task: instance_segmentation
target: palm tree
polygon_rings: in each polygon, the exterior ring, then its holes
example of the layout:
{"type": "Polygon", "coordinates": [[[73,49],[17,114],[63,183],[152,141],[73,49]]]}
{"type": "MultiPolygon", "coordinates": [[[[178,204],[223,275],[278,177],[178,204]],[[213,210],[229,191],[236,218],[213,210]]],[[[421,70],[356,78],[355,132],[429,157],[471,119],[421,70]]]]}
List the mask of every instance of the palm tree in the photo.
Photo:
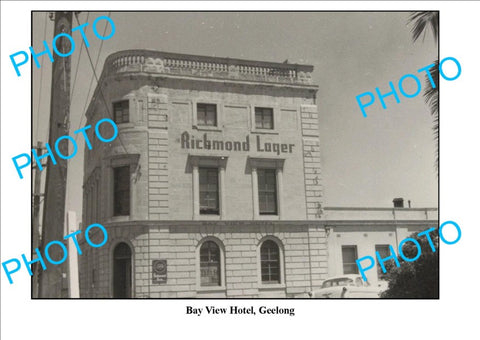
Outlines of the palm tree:
{"type": "Polygon", "coordinates": [[[426,32],[429,26],[432,31],[434,38],[435,43],[439,42],[438,41],[439,16],[439,14],[435,10],[434,12],[416,12],[412,13],[409,19],[409,23],[413,23],[412,32],[414,42],[423,34],[424,39],[426,32]]]}
{"type": "MultiPolygon", "coordinates": [[[[437,175],[438,177],[439,159],[439,155],[438,151],[439,141],[439,75],[438,68],[439,62],[438,59],[434,62],[435,66],[430,71],[434,82],[436,86],[434,89],[427,75],[425,81],[424,97],[426,104],[430,107],[430,112],[433,118],[433,127],[435,146],[435,167],[437,171],[437,175]]],[[[411,14],[408,23],[413,23],[412,30],[412,38],[414,43],[423,35],[422,41],[425,37],[426,33],[429,28],[432,31],[435,43],[436,45],[438,43],[439,23],[439,11],[432,12],[415,12],[411,14]]]]}

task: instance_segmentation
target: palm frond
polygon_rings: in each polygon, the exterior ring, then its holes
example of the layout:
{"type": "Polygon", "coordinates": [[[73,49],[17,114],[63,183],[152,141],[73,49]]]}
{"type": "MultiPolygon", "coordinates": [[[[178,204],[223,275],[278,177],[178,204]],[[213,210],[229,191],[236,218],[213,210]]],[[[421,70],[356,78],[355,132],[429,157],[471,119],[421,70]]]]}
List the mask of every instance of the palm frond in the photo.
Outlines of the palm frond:
{"type": "MultiPolygon", "coordinates": [[[[427,73],[425,81],[424,99],[426,104],[429,106],[430,112],[433,118],[433,133],[435,145],[435,166],[438,177],[439,161],[439,72],[438,70],[439,62],[437,59],[433,68],[430,73],[435,84],[435,88],[433,87],[427,73]]],[[[423,40],[429,27],[433,34],[435,44],[438,44],[439,24],[439,12],[425,11],[423,12],[414,12],[409,16],[408,24],[413,23],[412,30],[411,28],[413,42],[416,42],[423,34],[423,40]]]]}
{"type": "Polygon", "coordinates": [[[439,84],[440,86],[439,79],[439,60],[437,59],[434,63],[434,67],[430,69],[430,73],[436,88],[433,87],[427,73],[425,76],[425,80],[424,99],[426,104],[429,105],[432,116],[438,115],[438,102],[439,84]]]}
{"type": "Polygon", "coordinates": [[[434,11],[430,11],[426,12],[415,12],[411,14],[408,23],[413,23],[412,34],[413,42],[417,41],[422,34],[424,40],[427,29],[430,28],[432,31],[435,43],[439,42],[438,41],[439,19],[438,12],[434,11]]]}
{"type": "Polygon", "coordinates": [[[427,73],[425,76],[425,84],[424,97],[425,103],[429,106],[430,112],[433,118],[433,127],[432,127],[435,145],[435,165],[438,175],[439,161],[438,155],[439,137],[439,85],[440,87],[439,78],[439,60],[437,59],[434,63],[434,67],[430,69],[430,73],[434,82],[436,86],[434,89],[427,73]]]}

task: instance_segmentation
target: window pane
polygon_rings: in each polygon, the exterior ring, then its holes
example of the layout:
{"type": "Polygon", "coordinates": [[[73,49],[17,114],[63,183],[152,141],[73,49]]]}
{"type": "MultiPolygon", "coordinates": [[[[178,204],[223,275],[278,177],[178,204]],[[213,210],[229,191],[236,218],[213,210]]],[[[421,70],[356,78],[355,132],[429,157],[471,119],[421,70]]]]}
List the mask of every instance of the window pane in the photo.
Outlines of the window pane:
{"type": "Polygon", "coordinates": [[[119,102],[113,103],[114,119],[116,124],[117,123],[125,123],[129,121],[129,102],[128,100],[124,100],[119,102]]]}
{"type": "Polygon", "coordinates": [[[259,210],[259,214],[270,214],[277,215],[277,203],[276,180],[276,173],[275,169],[257,169],[258,183],[259,210]]]}
{"type": "Polygon", "coordinates": [[[206,110],[209,115],[211,114],[215,114],[216,112],[216,105],[212,104],[208,104],[207,106],[206,104],[206,110]]]}
{"type": "MultiPolygon", "coordinates": [[[[375,245],[375,249],[376,253],[378,251],[382,259],[389,257],[391,255],[389,245],[375,245]]],[[[380,280],[384,279],[386,275],[386,273],[383,273],[383,271],[380,264],[377,261],[377,275],[380,280]]]]}
{"type": "Polygon", "coordinates": [[[260,250],[261,266],[261,274],[263,283],[280,283],[280,264],[279,249],[277,244],[270,240],[266,240],[262,245],[260,250]]]}
{"type": "Polygon", "coordinates": [[[114,119],[117,124],[123,121],[123,115],[121,110],[115,110],[114,115],[114,119]]]}
{"type": "Polygon", "coordinates": [[[263,124],[262,119],[262,115],[257,113],[256,112],[255,118],[256,128],[262,128],[263,124]]]}
{"type": "Polygon", "coordinates": [[[215,242],[211,241],[207,241],[203,243],[200,249],[200,264],[201,286],[221,286],[220,275],[220,250],[218,246],[215,242]]]}
{"type": "Polygon", "coordinates": [[[130,168],[131,167],[127,166],[120,167],[114,168],[114,216],[125,215],[130,215],[130,168]]]}
{"type": "Polygon", "coordinates": [[[198,113],[197,117],[197,121],[198,125],[206,125],[206,115],[204,110],[199,110],[198,113]]]}
{"type": "Polygon", "coordinates": [[[263,128],[273,129],[272,128],[273,124],[272,122],[272,118],[273,118],[271,113],[268,113],[264,112],[263,119],[263,128]]]}
{"type": "Polygon", "coordinates": [[[265,175],[266,181],[267,186],[272,189],[276,188],[275,187],[276,181],[275,174],[275,170],[268,170],[270,171],[266,171],[265,175]]]}
{"type": "Polygon", "coordinates": [[[356,264],[343,264],[344,274],[358,274],[358,268],[356,264]]]}
{"type": "Polygon", "coordinates": [[[256,107],[255,110],[255,120],[256,128],[263,129],[273,129],[273,109],[271,108],[266,108],[256,107]]]}
{"type": "Polygon", "coordinates": [[[218,179],[218,168],[200,168],[199,170],[200,194],[199,192],[200,206],[200,214],[219,214],[219,202],[218,179]]]}
{"type": "Polygon", "coordinates": [[[357,247],[355,246],[342,246],[342,250],[343,268],[344,274],[358,274],[358,268],[356,264],[357,256],[357,247]]]}
{"type": "Polygon", "coordinates": [[[376,245],[375,248],[376,253],[378,251],[382,259],[383,258],[390,256],[390,252],[389,245],[376,245]]]}
{"type": "Polygon", "coordinates": [[[217,124],[217,113],[216,104],[204,104],[198,103],[197,106],[197,125],[202,126],[216,126],[217,124]]]}

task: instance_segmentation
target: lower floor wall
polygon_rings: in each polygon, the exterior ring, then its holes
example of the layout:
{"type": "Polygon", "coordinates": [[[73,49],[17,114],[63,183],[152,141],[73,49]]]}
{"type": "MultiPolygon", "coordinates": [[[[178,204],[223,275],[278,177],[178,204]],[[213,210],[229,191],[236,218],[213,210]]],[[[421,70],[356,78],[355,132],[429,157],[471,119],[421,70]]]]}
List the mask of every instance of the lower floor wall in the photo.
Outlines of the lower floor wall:
{"type": "MultiPolygon", "coordinates": [[[[284,298],[307,292],[320,287],[323,280],[328,276],[327,247],[325,228],[317,223],[301,222],[240,221],[184,222],[139,222],[112,223],[104,225],[108,232],[108,242],[100,248],[93,248],[80,241],[80,245],[84,252],[79,258],[80,292],[82,298],[269,298],[284,298]]],[[[100,244],[103,239],[103,233],[89,235],[93,243],[100,244]]]]}

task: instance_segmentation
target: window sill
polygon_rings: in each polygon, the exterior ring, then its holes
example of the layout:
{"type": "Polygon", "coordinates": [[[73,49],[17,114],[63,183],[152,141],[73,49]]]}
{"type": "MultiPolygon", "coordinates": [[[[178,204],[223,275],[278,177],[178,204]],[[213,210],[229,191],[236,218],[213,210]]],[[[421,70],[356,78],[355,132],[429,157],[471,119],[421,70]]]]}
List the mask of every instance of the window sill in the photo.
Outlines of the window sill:
{"type": "Polygon", "coordinates": [[[117,126],[119,130],[124,129],[132,128],[136,125],[132,122],[127,122],[123,123],[116,123],[117,126]]]}
{"type": "Polygon", "coordinates": [[[113,216],[109,218],[109,222],[116,222],[129,221],[130,219],[130,215],[126,215],[122,216],[113,216]]]}
{"type": "Polygon", "coordinates": [[[253,128],[251,131],[252,134],[266,134],[275,135],[279,135],[279,132],[275,130],[263,129],[257,129],[253,128]]]}
{"type": "Polygon", "coordinates": [[[222,129],[220,127],[216,126],[203,126],[193,125],[192,128],[193,129],[200,131],[220,132],[222,132],[222,129]]]}

